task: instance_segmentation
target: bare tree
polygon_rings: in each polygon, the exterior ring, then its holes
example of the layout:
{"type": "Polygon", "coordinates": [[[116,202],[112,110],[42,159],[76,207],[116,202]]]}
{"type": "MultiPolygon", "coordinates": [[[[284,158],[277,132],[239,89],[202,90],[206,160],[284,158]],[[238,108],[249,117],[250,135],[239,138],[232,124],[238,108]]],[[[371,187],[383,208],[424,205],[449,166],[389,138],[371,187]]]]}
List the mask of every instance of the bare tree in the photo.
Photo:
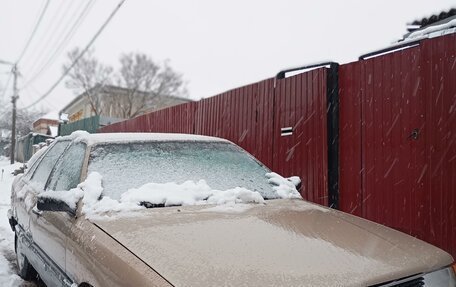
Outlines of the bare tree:
{"type": "Polygon", "coordinates": [[[157,97],[182,96],[186,96],[186,91],[184,83],[182,79],[182,75],[174,71],[166,61],[163,65],[156,64],[148,55],[141,53],[130,53],[128,54],[123,54],[120,58],[121,67],[116,77],[118,86],[126,89],[127,94],[117,99],[116,104],[122,113],[123,118],[132,118],[142,113],[151,106],[153,100],[157,97]]]}
{"type": "MultiPolygon", "coordinates": [[[[33,130],[32,123],[36,120],[41,116],[47,112],[43,111],[32,110],[22,109],[17,109],[16,120],[16,128],[18,136],[23,136],[29,133],[33,130]]],[[[12,109],[5,109],[0,119],[0,129],[10,131],[11,127],[12,109]]]]}
{"type": "MultiPolygon", "coordinates": [[[[126,118],[132,118],[144,112],[153,105],[154,100],[158,97],[185,97],[187,93],[181,74],[174,71],[166,60],[163,64],[158,64],[145,54],[141,53],[132,53],[120,55],[120,68],[114,77],[119,88],[114,87],[110,87],[111,82],[112,68],[101,63],[93,56],[92,50],[80,59],[69,74],[66,83],[67,87],[74,90],[78,94],[84,94],[90,104],[92,109],[97,116],[104,111],[108,114],[114,114],[119,117],[126,118]]],[[[63,67],[65,71],[78,56],[81,50],[76,48],[68,54],[68,62],[63,67]]]]}
{"type": "MultiPolygon", "coordinates": [[[[101,93],[106,85],[110,84],[110,78],[113,70],[112,68],[101,63],[94,57],[93,50],[89,50],[84,56],[80,58],[76,64],[71,70],[65,83],[67,87],[74,90],[77,95],[82,94],[86,97],[95,115],[101,115],[103,106],[101,103],[102,101],[102,93],[101,93]]],[[[63,71],[66,71],[75,60],[79,56],[81,52],[80,48],[75,48],[67,54],[68,58],[68,62],[63,65],[63,71]]]]}

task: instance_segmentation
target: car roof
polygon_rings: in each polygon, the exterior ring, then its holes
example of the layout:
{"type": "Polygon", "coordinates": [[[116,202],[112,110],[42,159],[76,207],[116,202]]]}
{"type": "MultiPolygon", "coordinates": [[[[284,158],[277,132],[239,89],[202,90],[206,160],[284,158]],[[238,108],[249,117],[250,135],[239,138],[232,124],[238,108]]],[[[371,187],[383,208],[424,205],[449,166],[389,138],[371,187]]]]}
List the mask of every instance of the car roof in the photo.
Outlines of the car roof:
{"type": "Polygon", "coordinates": [[[138,142],[170,141],[184,141],[207,142],[228,142],[230,141],[221,138],[197,135],[184,134],[172,133],[103,133],[91,134],[87,132],[83,131],[77,131],[68,136],[60,137],[59,136],[58,140],[68,140],[81,141],[91,145],[107,143],[115,143],[138,142]]]}

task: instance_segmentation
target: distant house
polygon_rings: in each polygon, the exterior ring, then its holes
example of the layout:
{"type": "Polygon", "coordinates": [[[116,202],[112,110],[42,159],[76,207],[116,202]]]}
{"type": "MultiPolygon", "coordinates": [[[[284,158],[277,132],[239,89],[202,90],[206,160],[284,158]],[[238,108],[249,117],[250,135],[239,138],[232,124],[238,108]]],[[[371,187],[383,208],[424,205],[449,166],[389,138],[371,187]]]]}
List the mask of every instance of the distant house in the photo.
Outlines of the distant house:
{"type": "Polygon", "coordinates": [[[54,112],[51,112],[47,114],[38,119],[34,122],[33,123],[33,132],[40,134],[47,135],[52,137],[56,137],[58,133],[59,119],[58,113],[54,112]]]}
{"type": "MultiPolygon", "coordinates": [[[[107,86],[98,91],[97,97],[99,110],[98,116],[105,119],[112,119],[111,122],[115,122],[121,119],[130,118],[126,114],[124,108],[121,103],[123,103],[131,92],[129,89],[113,86],[107,86]]],[[[68,115],[68,122],[71,123],[98,115],[92,106],[85,92],[74,99],[60,111],[60,114],[68,115]]],[[[147,102],[146,106],[140,106],[140,108],[136,102],[132,106],[133,110],[140,110],[142,111],[134,116],[184,103],[192,101],[190,99],[168,96],[164,97],[153,97],[147,102]]],[[[147,95],[147,93],[142,91],[136,91],[134,97],[141,97],[147,95]]]]}

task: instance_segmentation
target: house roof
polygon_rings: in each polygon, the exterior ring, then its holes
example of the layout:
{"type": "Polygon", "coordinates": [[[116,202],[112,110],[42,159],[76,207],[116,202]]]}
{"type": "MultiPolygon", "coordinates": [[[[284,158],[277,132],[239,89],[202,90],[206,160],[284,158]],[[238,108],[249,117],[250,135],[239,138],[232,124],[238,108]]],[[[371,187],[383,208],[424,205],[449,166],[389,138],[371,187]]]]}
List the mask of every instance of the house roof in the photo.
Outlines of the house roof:
{"type": "Polygon", "coordinates": [[[56,111],[52,111],[50,112],[49,112],[43,116],[40,117],[40,119],[57,120],[59,120],[59,113],[56,111]]]}
{"type": "Polygon", "coordinates": [[[416,30],[418,27],[421,28],[440,22],[445,20],[454,16],[456,16],[456,8],[453,8],[446,11],[443,11],[438,14],[434,14],[428,17],[423,17],[425,18],[415,20],[411,23],[412,27],[408,28],[410,32],[416,30]]]}
{"type": "Polygon", "coordinates": [[[34,127],[35,123],[36,123],[43,120],[54,121],[58,122],[59,120],[59,113],[55,111],[52,111],[42,116],[35,120],[32,124],[34,127]]]}
{"type": "MultiPolygon", "coordinates": [[[[125,88],[111,85],[106,85],[104,88],[104,92],[109,94],[109,92],[120,91],[128,92],[130,89],[125,88]]],[[[60,110],[59,114],[63,113],[64,111],[73,105],[78,101],[82,99],[82,98],[85,94],[85,92],[77,96],[69,103],[63,108],[60,110]]],[[[187,98],[172,96],[167,96],[168,98],[182,100],[190,102],[193,100],[187,98]]],[[[148,92],[142,91],[136,91],[141,94],[148,92]]]]}

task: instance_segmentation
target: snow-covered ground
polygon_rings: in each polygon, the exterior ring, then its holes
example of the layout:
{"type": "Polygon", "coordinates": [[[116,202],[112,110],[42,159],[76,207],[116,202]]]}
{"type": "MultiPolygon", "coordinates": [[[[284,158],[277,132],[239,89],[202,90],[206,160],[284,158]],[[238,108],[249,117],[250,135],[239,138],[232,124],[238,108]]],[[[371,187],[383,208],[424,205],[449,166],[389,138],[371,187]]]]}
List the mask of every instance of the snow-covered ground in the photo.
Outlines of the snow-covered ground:
{"type": "Polygon", "coordinates": [[[14,250],[14,235],[8,223],[7,214],[10,204],[10,198],[11,184],[14,178],[14,176],[10,173],[15,169],[22,165],[18,163],[10,166],[9,159],[0,156],[0,286],[4,287],[31,286],[35,286],[35,284],[23,281],[16,273],[16,256],[14,250]]]}

